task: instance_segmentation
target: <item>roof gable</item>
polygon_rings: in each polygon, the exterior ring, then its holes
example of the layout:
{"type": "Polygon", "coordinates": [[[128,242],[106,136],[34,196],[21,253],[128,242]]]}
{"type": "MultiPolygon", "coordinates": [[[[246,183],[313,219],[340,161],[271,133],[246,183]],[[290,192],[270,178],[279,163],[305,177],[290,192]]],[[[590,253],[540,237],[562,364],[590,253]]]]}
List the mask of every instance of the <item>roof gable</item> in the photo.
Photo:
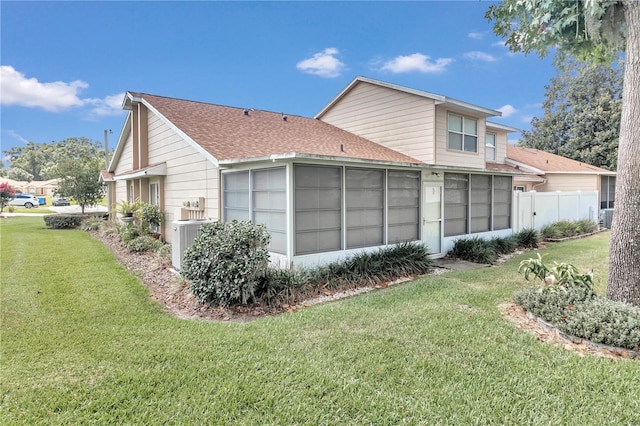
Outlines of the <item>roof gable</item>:
{"type": "Polygon", "coordinates": [[[358,84],[365,83],[387,88],[415,95],[433,100],[438,105],[443,105],[448,109],[458,111],[464,113],[471,113],[476,115],[489,116],[500,116],[503,114],[499,111],[483,107],[448,97],[402,86],[361,76],[357,76],[314,117],[321,119],[324,114],[328,111],[358,84]]]}
{"type": "Polygon", "coordinates": [[[259,110],[246,110],[242,108],[230,107],[139,93],[129,94],[145,103],[155,112],[171,123],[215,159],[222,162],[251,158],[262,158],[277,155],[290,155],[296,153],[315,156],[362,159],[376,161],[419,164],[418,160],[382,146],[316,119],[259,110]]]}
{"type": "Polygon", "coordinates": [[[614,172],[604,169],[561,156],[544,151],[531,148],[509,145],[507,146],[507,159],[525,166],[533,168],[546,173],[581,173],[604,174],[616,175],[614,172]]]}

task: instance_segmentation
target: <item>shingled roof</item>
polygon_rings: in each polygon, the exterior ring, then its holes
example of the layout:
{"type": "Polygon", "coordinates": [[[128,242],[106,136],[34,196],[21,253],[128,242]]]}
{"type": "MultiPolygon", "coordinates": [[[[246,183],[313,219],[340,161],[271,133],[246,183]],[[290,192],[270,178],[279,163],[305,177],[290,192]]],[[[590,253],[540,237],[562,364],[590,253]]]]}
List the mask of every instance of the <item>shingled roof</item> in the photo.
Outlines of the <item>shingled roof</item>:
{"type": "Polygon", "coordinates": [[[599,174],[616,174],[614,172],[564,157],[541,150],[517,146],[508,145],[507,152],[508,159],[526,166],[532,167],[546,173],[575,173],[577,172],[599,174]]]}
{"type": "Polygon", "coordinates": [[[225,161],[268,157],[282,155],[302,155],[345,158],[397,163],[422,164],[418,160],[395,151],[316,119],[265,111],[224,106],[139,93],[128,92],[132,97],[142,99],[152,110],[164,117],[215,158],[219,161],[225,161]]]}

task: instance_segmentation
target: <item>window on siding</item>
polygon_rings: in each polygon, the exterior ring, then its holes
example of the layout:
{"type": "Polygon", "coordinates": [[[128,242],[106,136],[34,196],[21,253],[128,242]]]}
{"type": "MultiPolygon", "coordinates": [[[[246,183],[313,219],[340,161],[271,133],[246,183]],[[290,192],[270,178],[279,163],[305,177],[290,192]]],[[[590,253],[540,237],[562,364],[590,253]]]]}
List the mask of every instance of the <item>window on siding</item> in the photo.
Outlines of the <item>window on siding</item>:
{"type": "Polygon", "coordinates": [[[469,178],[467,174],[445,173],[444,178],[444,235],[449,236],[462,235],[467,233],[469,178]]]}
{"type": "Polygon", "coordinates": [[[612,176],[602,176],[601,179],[600,198],[601,196],[601,208],[603,209],[614,208],[615,198],[615,187],[616,177],[612,176]]]}
{"type": "Polygon", "coordinates": [[[470,217],[470,233],[481,232],[485,232],[491,230],[491,196],[492,176],[488,175],[471,175],[470,184],[470,196],[471,200],[470,217]]]}
{"type": "Polygon", "coordinates": [[[384,170],[356,169],[347,168],[345,172],[346,178],[346,245],[347,249],[381,245],[384,243],[384,170]]]}
{"type": "Polygon", "coordinates": [[[286,172],[284,167],[269,169],[257,170],[251,171],[252,177],[252,210],[253,222],[257,224],[264,224],[271,237],[269,248],[270,251],[278,253],[286,253],[287,239],[286,208],[286,172]]]}
{"type": "Polygon", "coordinates": [[[295,251],[297,255],[338,250],[342,248],[341,242],[342,228],[341,214],[342,204],[342,169],[338,167],[332,167],[297,165],[294,168],[295,224],[295,251]]]}
{"type": "Polygon", "coordinates": [[[230,222],[234,220],[244,221],[245,220],[250,220],[250,215],[249,182],[249,171],[243,171],[223,174],[223,195],[224,199],[223,212],[223,221],[230,222]]]}
{"type": "Polygon", "coordinates": [[[511,227],[511,214],[512,192],[512,177],[508,176],[494,176],[494,189],[493,193],[494,197],[494,209],[493,228],[494,230],[507,229],[511,227]]]}
{"type": "Polygon", "coordinates": [[[448,116],[448,148],[452,150],[457,150],[467,152],[478,152],[477,124],[477,120],[450,113],[448,116]]]}
{"type": "Polygon", "coordinates": [[[496,159],[496,136],[495,134],[487,133],[485,137],[485,141],[486,159],[488,161],[495,161],[496,159]]]}
{"type": "Polygon", "coordinates": [[[417,240],[419,237],[420,215],[419,211],[420,201],[420,172],[388,171],[388,243],[391,244],[399,242],[417,240]]]}

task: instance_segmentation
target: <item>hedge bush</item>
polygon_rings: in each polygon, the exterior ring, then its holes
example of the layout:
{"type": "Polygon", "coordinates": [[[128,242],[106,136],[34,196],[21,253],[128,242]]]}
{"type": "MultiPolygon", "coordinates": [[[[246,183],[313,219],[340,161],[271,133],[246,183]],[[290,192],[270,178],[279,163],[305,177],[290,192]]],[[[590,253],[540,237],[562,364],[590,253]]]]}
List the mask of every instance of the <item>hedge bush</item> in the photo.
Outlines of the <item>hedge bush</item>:
{"type": "Polygon", "coordinates": [[[523,229],[523,230],[508,237],[495,237],[489,240],[486,240],[478,236],[461,238],[456,240],[452,249],[449,253],[450,256],[476,263],[491,264],[497,260],[500,255],[511,253],[518,248],[537,248],[539,241],[539,235],[535,229],[523,229]]]}
{"type": "Polygon", "coordinates": [[[373,252],[362,252],[354,255],[342,261],[338,261],[314,268],[287,270],[269,268],[254,295],[267,303],[272,303],[277,300],[292,303],[303,293],[315,294],[324,289],[352,288],[377,284],[408,276],[425,274],[434,267],[434,261],[429,256],[428,248],[424,244],[413,242],[408,242],[385,247],[373,252]]]}
{"type": "Polygon", "coordinates": [[[46,226],[53,229],[73,229],[78,228],[81,224],[83,220],[83,216],[79,215],[52,214],[43,216],[44,221],[46,226]]]}
{"type": "Polygon", "coordinates": [[[562,332],[597,343],[634,350],[640,350],[640,308],[607,299],[596,294],[587,288],[575,286],[558,291],[543,291],[540,287],[529,288],[516,293],[515,298],[516,303],[530,311],[536,316],[552,324],[562,332]]]}
{"type": "Polygon", "coordinates": [[[129,251],[141,253],[151,251],[156,251],[160,249],[163,245],[163,243],[157,239],[149,236],[140,236],[129,240],[126,244],[126,246],[129,251]]]}
{"type": "Polygon", "coordinates": [[[191,291],[201,302],[227,306],[238,303],[245,304],[254,297],[256,287],[267,272],[269,256],[267,247],[270,240],[270,236],[263,225],[255,225],[247,221],[227,223],[215,222],[202,225],[200,234],[196,239],[194,243],[185,253],[181,271],[185,278],[191,281],[191,291]]]}
{"type": "Polygon", "coordinates": [[[540,233],[543,238],[548,240],[565,238],[592,233],[597,230],[597,223],[594,221],[586,219],[575,221],[564,220],[548,224],[541,228],[540,233]]]}

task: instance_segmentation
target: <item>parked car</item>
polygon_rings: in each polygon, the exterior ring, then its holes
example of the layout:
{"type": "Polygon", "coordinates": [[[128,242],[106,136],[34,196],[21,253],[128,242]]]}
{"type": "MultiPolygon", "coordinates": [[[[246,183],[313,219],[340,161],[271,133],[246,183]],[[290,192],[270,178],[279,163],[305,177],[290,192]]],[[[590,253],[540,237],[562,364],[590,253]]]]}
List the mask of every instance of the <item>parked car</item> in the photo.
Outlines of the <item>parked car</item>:
{"type": "Polygon", "coordinates": [[[54,196],[52,200],[52,205],[55,206],[68,206],[70,205],[70,201],[68,197],[60,196],[54,196]]]}
{"type": "Polygon", "coordinates": [[[28,194],[16,194],[14,198],[9,201],[8,205],[13,206],[22,206],[28,208],[39,207],[39,199],[35,196],[28,194]]]}

